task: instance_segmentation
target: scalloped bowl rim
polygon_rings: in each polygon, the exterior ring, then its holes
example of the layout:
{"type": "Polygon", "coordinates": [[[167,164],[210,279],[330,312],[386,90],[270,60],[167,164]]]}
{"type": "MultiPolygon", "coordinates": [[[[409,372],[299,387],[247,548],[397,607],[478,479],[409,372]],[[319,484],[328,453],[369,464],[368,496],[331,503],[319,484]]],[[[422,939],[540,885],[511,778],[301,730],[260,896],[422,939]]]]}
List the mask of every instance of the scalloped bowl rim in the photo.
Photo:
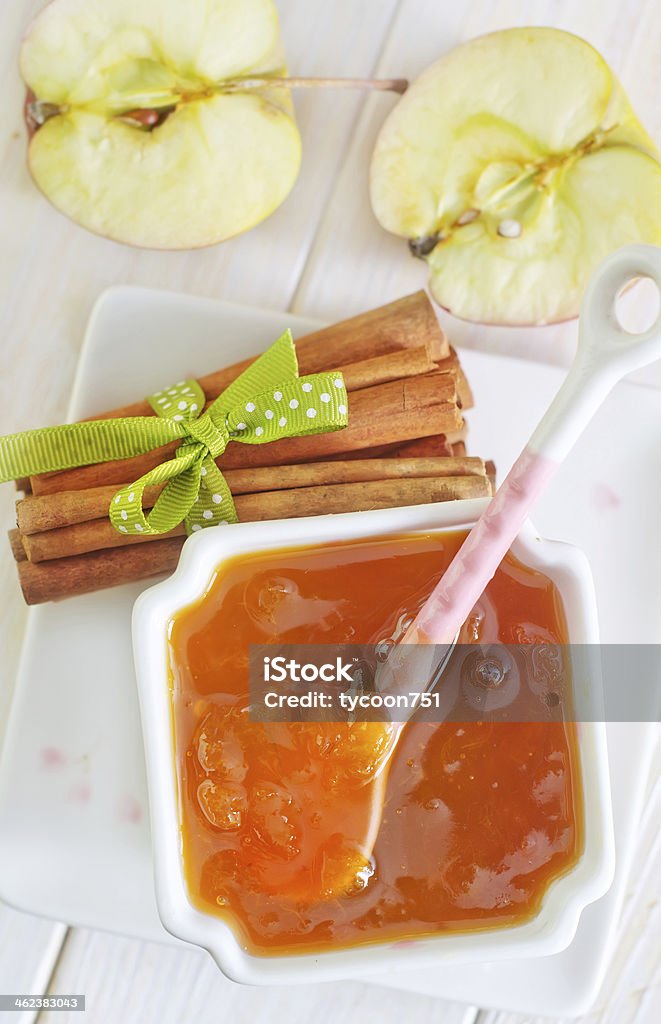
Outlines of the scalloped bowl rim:
{"type": "MultiPolygon", "coordinates": [[[[403,940],[385,940],[334,951],[260,955],[244,950],[228,921],[194,907],[188,896],[183,870],[180,819],[168,675],[167,630],[171,617],[203,595],[225,560],[240,554],[412,533],[440,532],[472,526],[490,499],[475,499],[438,504],[218,527],[201,531],[186,540],[176,572],[140,595],[133,609],[133,645],[146,756],[157,906],[164,927],[176,937],[206,949],[226,976],[243,984],[305,983],[355,978],[382,971],[427,969],[437,963],[467,963],[550,955],[562,951],[572,942],[583,909],[606,893],[612,880],[615,860],[605,724],[599,721],[579,723],[578,734],[584,813],[584,850],[575,867],[549,885],[538,913],[525,923],[460,933],[445,933],[403,940]]],[[[526,564],[545,572],[558,586],[565,608],[571,644],[596,644],[599,640],[595,593],[588,561],[580,550],[568,544],[541,539],[528,521],[512,547],[513,554],[526,564]]],[[[596,708],[601,698],[600,679],[591,682],[596,708]]]]}

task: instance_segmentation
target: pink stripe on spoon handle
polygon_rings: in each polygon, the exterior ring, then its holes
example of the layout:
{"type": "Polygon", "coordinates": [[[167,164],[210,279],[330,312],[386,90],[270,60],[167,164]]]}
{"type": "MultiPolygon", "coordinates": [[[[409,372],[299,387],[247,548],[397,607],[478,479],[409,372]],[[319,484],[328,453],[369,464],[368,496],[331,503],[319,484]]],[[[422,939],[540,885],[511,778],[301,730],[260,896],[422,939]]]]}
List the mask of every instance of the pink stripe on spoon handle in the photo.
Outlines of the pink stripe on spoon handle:
{"type": "Polygon", "coordinates": [[[403,643],[449,643],[469,616],[477,599],[483,592],[525,521],[530,509],[560,464],[555,461],[526,448],[519,457],[485,512],[473,528],[447,570],[424,605],[409,631],[416,635],[404,637],[403,643]]]}
{"type": "Polygon", "coordinates": [[[531,508],[616,382],[627,373],[661,359],[661,312],[648,331],[635,335],[624,331],[617,319],[615,304],[622,289],[637,278],[646,277],[654,281],[661,293],[661,248],[634,244],[611,254],[600,266],[588,285],[581,311],[578,348],[571,370],[533,435],[490,504],[474,527],[402,640],[403,644],[423,643],[451,644],[518,534],[531,508]]]}

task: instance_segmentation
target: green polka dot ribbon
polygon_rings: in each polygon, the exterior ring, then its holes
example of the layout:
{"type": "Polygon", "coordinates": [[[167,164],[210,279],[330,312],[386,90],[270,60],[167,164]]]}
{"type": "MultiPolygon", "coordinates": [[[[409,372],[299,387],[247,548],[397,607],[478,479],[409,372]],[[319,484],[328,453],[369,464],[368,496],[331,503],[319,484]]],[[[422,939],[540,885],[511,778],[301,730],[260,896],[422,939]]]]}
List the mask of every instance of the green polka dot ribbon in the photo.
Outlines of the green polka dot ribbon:
{"type": "Polygon", "coordinates": [[[124,535],[157,535],[169,532],[184,521],[188,534],[206,527],[236,522],[238,518],[230,490],[216,463],[230,441],[255,444],[343,429],[348,424],[348,399],[341,372],[333,371],[299,378],[296,354],[290,331],[286,332],[236,379],[205,411],[205,395],[196,380],[183,381],[147,398],[157,416],[123,418],[81,422],[0,437],[0,482],[52,471],[138,456],[180,439],[181,443],[174,458],[154,468],[130,485],[119,490],[111,502],[109,513],[113,526],[124,535]],[[164,485],[150,512],[142,508],[145,489],[164,485]]]}

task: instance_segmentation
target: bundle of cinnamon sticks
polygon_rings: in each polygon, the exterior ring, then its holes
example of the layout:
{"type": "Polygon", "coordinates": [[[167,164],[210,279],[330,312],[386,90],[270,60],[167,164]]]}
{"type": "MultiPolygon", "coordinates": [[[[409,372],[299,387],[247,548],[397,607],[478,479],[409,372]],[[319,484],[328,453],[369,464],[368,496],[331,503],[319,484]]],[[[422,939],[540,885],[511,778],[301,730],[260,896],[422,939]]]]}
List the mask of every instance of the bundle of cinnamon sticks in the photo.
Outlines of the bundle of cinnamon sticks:
{"type": "MultiPolygon", "coordinates": [[[[332,433],[293,438],[257,446],[231,444],[218,461],[230,488],[241,521],[269,520],[488,496],[492,493],[493,467],[481,459],[465,456],[463,411],[472,405],[472,394],[454,350],[450,346],[423,291],[299,339],[296,344],[301,375],[341,368],[350,396],[350,423],[346,429],[332,433]]],[[[185,535],[183,526],[160,538],[120,535],[110,524],[107,510],[118,487],[131,482],[172,455],[172,446],[135,458],[44,474],[19,483],[26,495],[17,503],[17,528],[9,535],[26,603],[35,604],[88,592],[174,570],[185,535]]],[[[214,400],[248,364],[250,359],[199,379],[208,403],[214,400]]],[[[153,410],[144,401],[94,418],[151,415],[153,410]]],[[[151,507],[161,491],[156,487],[145,493],[145,507],[151,507]]]]}

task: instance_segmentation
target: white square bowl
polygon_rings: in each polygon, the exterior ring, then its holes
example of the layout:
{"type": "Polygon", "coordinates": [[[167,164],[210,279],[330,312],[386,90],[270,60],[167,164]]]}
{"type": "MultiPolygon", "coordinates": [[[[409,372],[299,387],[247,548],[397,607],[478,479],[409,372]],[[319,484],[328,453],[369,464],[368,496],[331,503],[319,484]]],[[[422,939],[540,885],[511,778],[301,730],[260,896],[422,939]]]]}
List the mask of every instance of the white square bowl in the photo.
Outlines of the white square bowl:
{"type": "MultiPolygon", "coordinates": [[[[421,506],[261,523],[247,523],[202,531],[187,539],[175,574],[140,595],[133,611],[133,645],[145,745],[154,856],[157,906],[164,927],[177,937],[207,949],[226,976],[243,984],[304,983],[356,977],[384,971],[422,969],[438,964],[482,962],[554,954],[566,948],[573,939],[582,909],[606,893],[614,872],[614,844],[605,727],[597,718],[601,695],[599,678],[588,680],[594,700],[582,701],[583,708],[593,706],[592,720],[579,723],[578,740],[584,814],[584,851],[573,869],[550,885],[536,916],[522,924],[473,932],[431,935],[401,942],[393,939],[336,951],[262,956],[244,950],[227,921],[193,907],[188,895],[183,870],[180,816],[170,698],[167,629],[172,617],[205,593],[216,570],[230,557],[255,552],[415,533],[439,532],[471,527],[486,506],[488,498],[421,506]]],[[[596,645],[599,637],[594,589],[587,559],[576,547],[541,539],[528,522],[512,547],[513,554],[525,564],[544,572],[556,585],[562,598],[571,645],[596,645]]]]}

